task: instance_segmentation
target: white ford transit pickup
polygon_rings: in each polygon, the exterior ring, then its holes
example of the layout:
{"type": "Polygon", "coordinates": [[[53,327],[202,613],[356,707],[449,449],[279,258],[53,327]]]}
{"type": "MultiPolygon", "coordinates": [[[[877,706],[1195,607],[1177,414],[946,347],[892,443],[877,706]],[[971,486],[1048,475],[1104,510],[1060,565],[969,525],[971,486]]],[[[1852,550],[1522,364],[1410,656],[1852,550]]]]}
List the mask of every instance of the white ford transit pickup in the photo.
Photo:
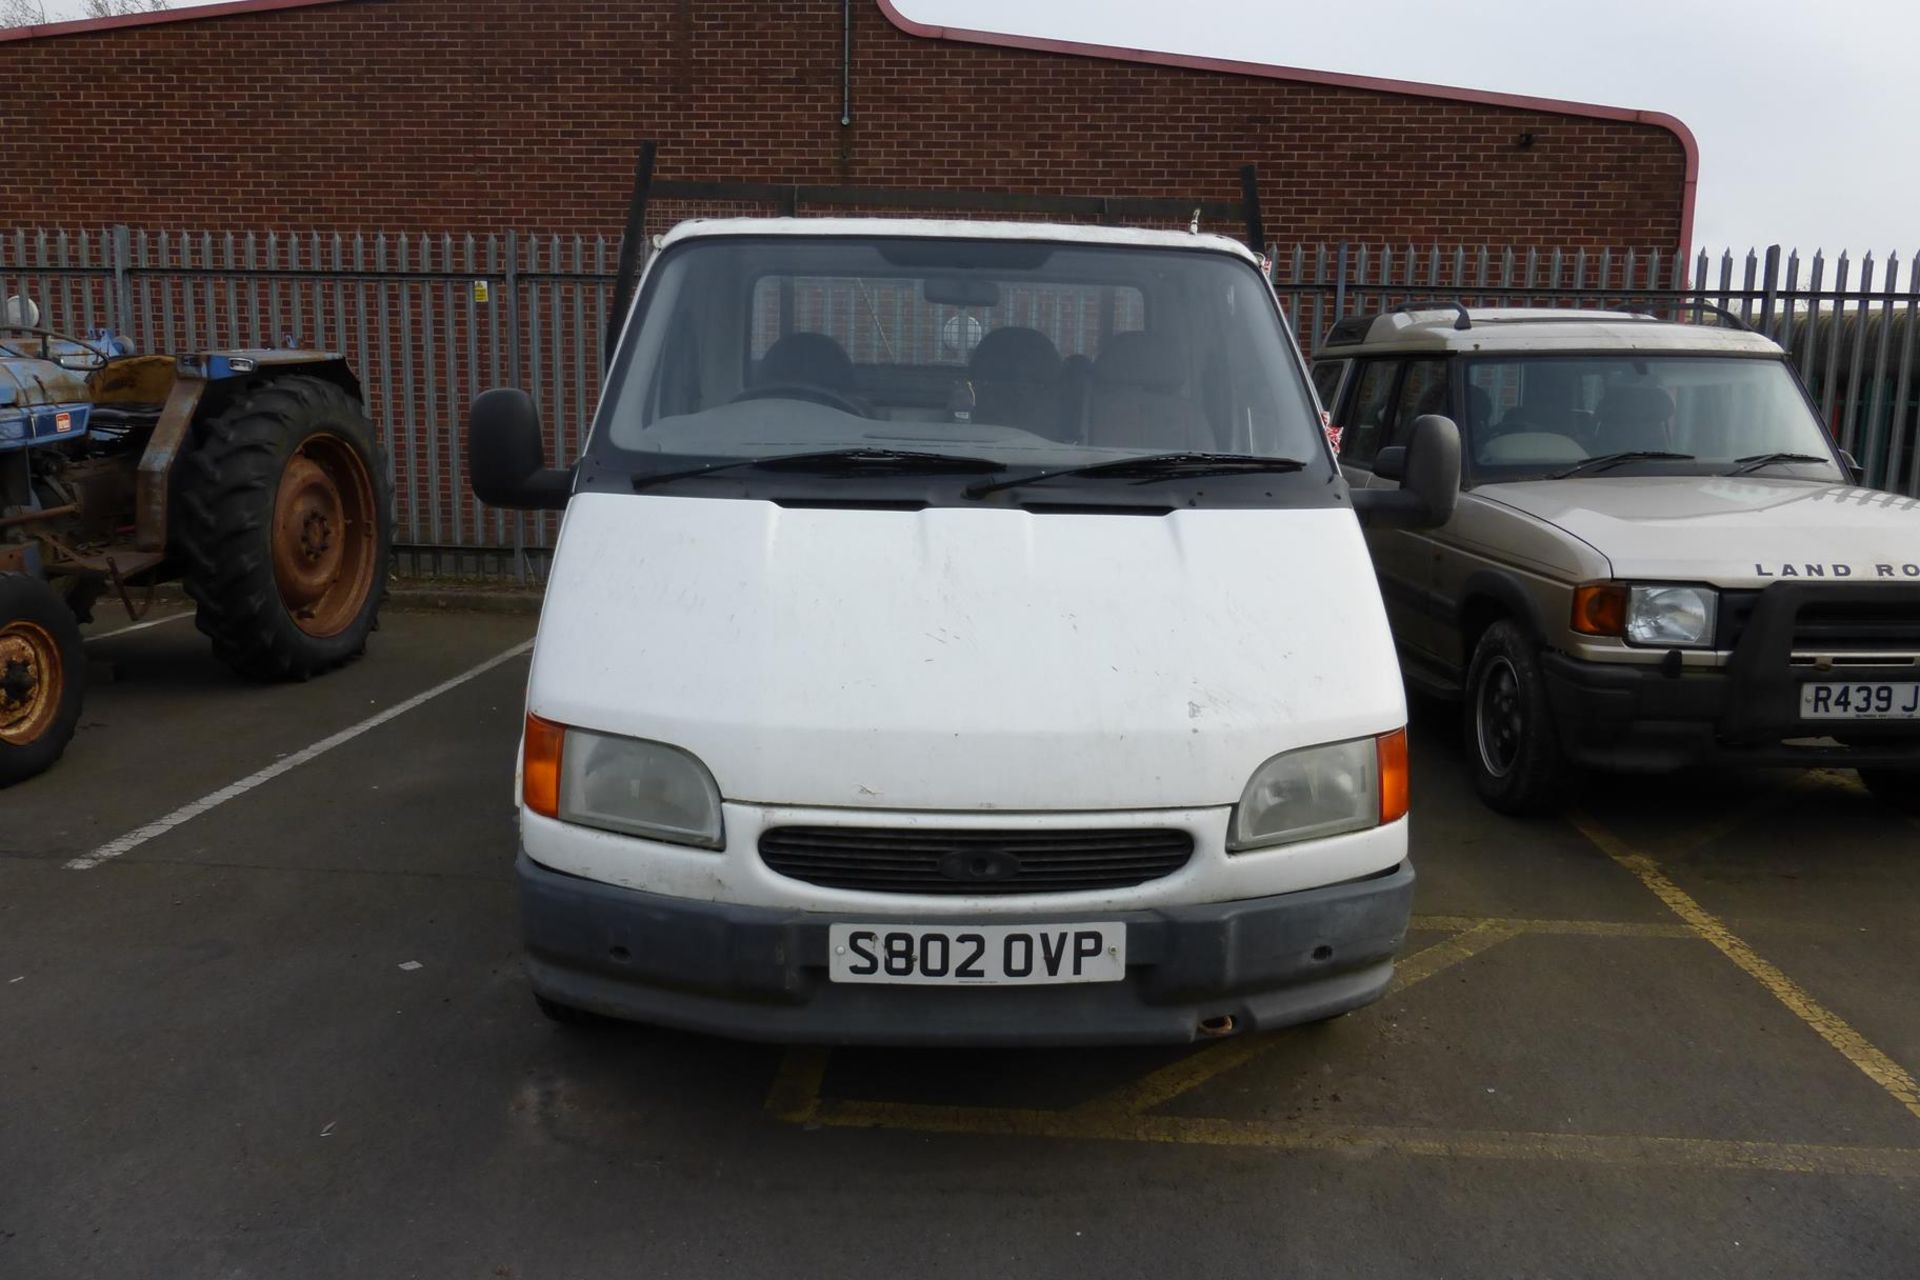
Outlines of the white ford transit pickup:
{"type": "Polygon", "coordinates": [[[473,488],[487,503],[565,509],[533,655],[520,774],[521,890],[532,987],[550,1017],[607,1015],[773,1041],[991,1044],[1185,1040],[1333,1017],[1381,995],[1410,917],[1405,719],[1401,677],[1360,524],[1434,525],[1452,512],[1459,467],[1458,432],[1439,416],[1415,425],[1400,489],[1351,490],[1338,471],[1296,344],[1253,254],[1217,236],[1106,228],[886,219],[758,219],[685,223],[661,240],[640,282],[582,458],[569,472],[547,470],[538,415],[526,394],[498,389],[475,401],[469,428],[473,488]]]}

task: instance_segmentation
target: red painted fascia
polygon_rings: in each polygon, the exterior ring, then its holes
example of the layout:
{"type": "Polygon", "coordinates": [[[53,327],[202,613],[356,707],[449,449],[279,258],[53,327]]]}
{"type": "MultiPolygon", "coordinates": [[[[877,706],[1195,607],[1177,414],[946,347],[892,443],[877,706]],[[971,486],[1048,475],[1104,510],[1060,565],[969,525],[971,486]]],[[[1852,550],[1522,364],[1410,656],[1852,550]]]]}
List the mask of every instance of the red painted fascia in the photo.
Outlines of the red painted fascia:
{"type": "Polygon", "coordinates": [[[193,21],[250,13],[266,12],[331,3],[340,3],[344,0],[229,0],[222,3],[96,19],[84,19],[0,29],[0,42],[87,34],[117,29],[193,21]]]}
{"type": "Polygon", "coordinates": [[[1699,149],[1696,137],[1684,123],[1670,114],[1344,73],[1321,71],[1277,65],[964,29],[917,22],[902,15],[892,0],[875,0],[884,16],[901,31],[918,37],[1023,50],[1349,88],[1384,93],[1645,125],[1668,131],[1678,141],[1684,155],[1683,204],[1678,248],[1684,254],[1691,252],[1699,169],[1699,149]]]}

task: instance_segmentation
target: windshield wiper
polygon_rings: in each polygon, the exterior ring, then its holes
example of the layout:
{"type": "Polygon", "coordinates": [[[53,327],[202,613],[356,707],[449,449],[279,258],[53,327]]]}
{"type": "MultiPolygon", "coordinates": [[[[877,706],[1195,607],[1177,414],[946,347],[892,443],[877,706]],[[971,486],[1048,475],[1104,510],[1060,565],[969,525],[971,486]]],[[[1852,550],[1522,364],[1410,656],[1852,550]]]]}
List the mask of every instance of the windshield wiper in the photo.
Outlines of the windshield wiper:
{"type": "Polygon", "coordinates": [[[1041,471],[1018,477],[971,485],[962,491],[968,498],[978,498],[996,492],[1061,477],[1109,477],[1131,479],[1138,483],[1170,478],[1265,472],[1296,472],[1308,465],[1299,459],[1196,452],[1181,452],[1123,458],[1095,464],[1041,471]]]}
{"type": "Polygon", "coordinates": [[[1810,464],[1831,462],[1831,458],[1790,451],[1778,451],[1736,458],[1737,466],[1723,474],[1727,476],[1740,476],[1748,474],[1770,465],[1794,463],[1810,464]]]}
{"type": "Polygon", "coordinates": [[[632,478],[633,489],[639,490],[670,482],[734,469],[755,468],[766,470],[852,475],[862,474],[936,472],[988,475],[1006,470],[1006,464],[991,459],[933,452],[874,448],[845,448],[841,449],[738,459],[683,470],[635,474],[632,478]]]}
{"type": "Polygon", "coordinates": [[[1603,470],[1629,462],[1657,460],[1689,461],[1694,459],[1695,455],[1684,453],[1656,450],[1631,450],[1600,455],[1586,459],[1572,467],[1547,475],[1548,479],[1561,479],[1588,472],[1603,470]]]}

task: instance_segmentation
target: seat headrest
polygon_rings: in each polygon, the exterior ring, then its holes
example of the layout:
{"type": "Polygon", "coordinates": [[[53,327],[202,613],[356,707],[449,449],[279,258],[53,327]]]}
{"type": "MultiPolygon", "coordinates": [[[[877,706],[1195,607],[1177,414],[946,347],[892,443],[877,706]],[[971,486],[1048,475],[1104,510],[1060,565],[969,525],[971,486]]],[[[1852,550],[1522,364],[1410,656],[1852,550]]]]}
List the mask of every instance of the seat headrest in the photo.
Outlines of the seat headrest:
{"type": "Polygon", "coordinates": [[[762,359],[756,378],[758,385],[781,385],[802,384],[847,391],[854,386],[854,370],[851,358],[836,340],[824,334],[797,331],[782,337],[771,345],[762,359]]]}
{"type": "Polygon", "coordinates": [[[1468,386],[1467,394],[1469,426],[1484,426],[1490,424],[1493,416],[1493,402],[1491,396],[1485,389],[1475,386],[1468,386]]]}
{"type": "Polygon", "coordinates": [[[1642,384],[1624,384],[1609,388],[1603,395],[1597,408],[1597,415],[1602,423],[1626,421],[1664,424],[1672,417],[1675,407],[1672,397],[1661,387],[1642,384]]]}
{"type": "Polygon", "coordinates": [[[1142,388],[1158,392],[1176,392],[1184,382],[1186,373],[1182,351],[1177,343],[1158,334],[1144,331],[1128,331],[1114,334],[1103,345],[1095,361],[1095,377],[1099,382],[1142,388]]]}
{"type": "Polygon", "coordinates": [[[1061,359],[1053,342],[1038,329],[1014,326],[992,330],[975,346],[969,358],[969,374],[977,380],[1012,382],[1047,382],[1058,376],[1061,359]]]}

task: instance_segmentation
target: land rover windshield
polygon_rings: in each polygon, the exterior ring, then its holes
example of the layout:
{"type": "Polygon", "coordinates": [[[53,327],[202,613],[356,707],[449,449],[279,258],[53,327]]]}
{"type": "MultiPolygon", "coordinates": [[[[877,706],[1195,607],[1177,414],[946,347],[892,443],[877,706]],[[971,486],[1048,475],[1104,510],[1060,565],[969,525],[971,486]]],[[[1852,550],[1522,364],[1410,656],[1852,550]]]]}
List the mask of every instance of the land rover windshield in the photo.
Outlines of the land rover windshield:
{"type": "Polygon", "coordinates": [[[1017,494],[1073,495],[1075,501],[1193,505],[1327,505],[1339,490],[1301,366],[1268,288],[1250,261],[1216,249],[979,238],[706,235],[669,245],[649,272],[635,321],[625,335],[588,454],[588,485],[709,496],[889,498],[935,503],[1019,500],[1017,494]]]}
{"type": "Polygon", "coordinates": [[[1475,358],[1467,362],[1465,422],[1470,475],[1479,483],[1580,475],[1714,474],[1761,473],[1841,481],[1840,465],[1808,401],[1783,361],[1775,358],[1698,355],[1595,355],[1475,358]]]}

